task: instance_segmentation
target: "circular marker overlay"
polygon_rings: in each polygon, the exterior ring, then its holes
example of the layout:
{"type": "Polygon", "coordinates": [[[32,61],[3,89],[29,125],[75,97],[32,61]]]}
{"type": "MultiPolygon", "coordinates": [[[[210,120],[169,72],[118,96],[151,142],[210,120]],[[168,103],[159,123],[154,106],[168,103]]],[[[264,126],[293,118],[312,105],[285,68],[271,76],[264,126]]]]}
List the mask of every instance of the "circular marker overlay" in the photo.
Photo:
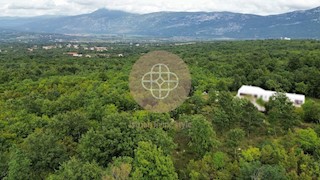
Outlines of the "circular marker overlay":
{"type": "Polygon", "coordinates": [[[129,83],[130,91],[133,97],[137,103],[145,109],[152,112],[162,113],[167,112],[173,110],[183,103],[187,98],[190,90],[191,84],[191,78],[188,67],[181,58],[174,54],[164,51],[154,51],[149,53],[142,56],[133,66],[129,79],[129,83]]]}

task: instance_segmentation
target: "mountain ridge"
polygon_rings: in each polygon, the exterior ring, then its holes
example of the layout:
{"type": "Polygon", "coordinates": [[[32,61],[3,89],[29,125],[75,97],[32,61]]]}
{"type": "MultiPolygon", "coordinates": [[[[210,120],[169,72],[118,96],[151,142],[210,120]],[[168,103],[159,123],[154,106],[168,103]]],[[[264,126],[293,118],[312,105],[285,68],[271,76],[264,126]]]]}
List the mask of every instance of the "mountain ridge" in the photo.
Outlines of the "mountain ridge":
{"type": "Polygon", "coordinates": [[[28,19],[16,19],[11,21],[0,19],[0,28],[4,27],[27,32],[51,33],[70,34],[95,34],[132,35],[158,37],[198,37],[219,38],[242,39],[258,39],[286,37],[297,38],[309,38],[320,39],[320,6],[312,9],[296,11],[275,15],[264,16],[251,14],[234,13],[226,11],[220,12],[173,12],[167,11],[143,14],[139,14],[102,8],[91,13],[72,16],[52,17],[48,18],[44,17],[38,18],[34,16],[32,20],[28,19]]]}

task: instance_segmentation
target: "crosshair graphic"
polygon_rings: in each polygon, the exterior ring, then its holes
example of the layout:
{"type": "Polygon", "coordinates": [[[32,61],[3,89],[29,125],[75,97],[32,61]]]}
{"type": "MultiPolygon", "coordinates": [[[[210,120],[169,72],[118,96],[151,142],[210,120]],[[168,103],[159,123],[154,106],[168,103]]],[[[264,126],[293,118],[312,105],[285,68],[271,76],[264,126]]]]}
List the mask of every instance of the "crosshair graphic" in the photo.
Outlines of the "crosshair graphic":
{"type": "Polygon", "coordinates": [[[176,55],[166,51],[153,51],[146,54],[143,54],[134,64],[130,73],[129,79],[129,83],[130,93],[136,102],[143,108],[148,111],[156,113],[166,113],[171,111],[175,109],[183,103],[188,97],[190,91],[191,85],[191,76],[188,67],[180,57],[176,55]]]}
{"type": "Polygon", "coordinates": [[[142,81],[141,81],[143,88],[151,92],[152,96],[157,99],[164,99],[168,97],[171,91],[177,88],[179,84],[179,79],[177,75],[175,73],[171,72],[167,65],[163,64],[155,64],[151,69],[151,71],[147,73],[142,77],[142,81]]]}

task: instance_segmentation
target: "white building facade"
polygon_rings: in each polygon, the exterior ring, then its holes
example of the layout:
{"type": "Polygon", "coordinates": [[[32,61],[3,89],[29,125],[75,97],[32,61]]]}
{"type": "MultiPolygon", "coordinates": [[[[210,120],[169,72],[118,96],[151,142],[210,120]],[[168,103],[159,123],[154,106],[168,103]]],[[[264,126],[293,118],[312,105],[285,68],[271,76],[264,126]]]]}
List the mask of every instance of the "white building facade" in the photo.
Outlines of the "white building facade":
{"type": "MultiPolygon", "coordinates": [[[[271,97],[277,93],[278,92],[273,91],[265,90],[259,87],[243,85],[238,91],[237,96],[241,98],[246,97],[252,97],[255,99],[261,99],[266,102],[268,102],[271,97]]],[[[305,95],[300,94],[286,93],[285,94],[288,98],[293,104],[293,105],[297,107],[301,107],[301,105],[305,103],[305,95]]]]}

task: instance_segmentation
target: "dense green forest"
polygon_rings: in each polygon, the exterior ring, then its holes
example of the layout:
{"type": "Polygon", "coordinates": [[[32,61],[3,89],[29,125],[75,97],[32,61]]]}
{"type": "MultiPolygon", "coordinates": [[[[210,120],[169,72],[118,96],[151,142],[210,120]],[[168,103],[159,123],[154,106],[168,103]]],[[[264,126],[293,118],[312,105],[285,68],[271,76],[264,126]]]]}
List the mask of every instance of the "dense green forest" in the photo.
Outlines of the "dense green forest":
{"type": "Polygon", "coordinates": [[[31,44],[0,44],[0,179],[121,179],[265,179],[276,180],[280,179],[313,180],[320,180],[320,42],[311,40],[291,41],[266,40],[264,41],[220,41],[208,43],[182,44],[140,44],[139,46],[127,44],[83,44],[79,47],[90,46],[105,46],[109,49],[105,54],[82,49],[66,48],[64,43],[60,48],[46,50],[39,48],[30,51],[31,44]],[[140,56],[154,50],[165,50],[178,55],[188,64],[192,77],[192,87],[187,101],[170,113],[151,113],[142,109],[131,97],[128,85],[130,70],[140,56]],[[295,108],[281,92],[266,104],[266,113],[259,112],[248,100],[235,98],[235,92],[243,84],[259,86],[266,89],[282,92],[300,93],[307,95],[307,102],[300,108],[295,108]],[[88,55],[92,57],[70,57],[64,53],[72,51],[88,55]]]}

